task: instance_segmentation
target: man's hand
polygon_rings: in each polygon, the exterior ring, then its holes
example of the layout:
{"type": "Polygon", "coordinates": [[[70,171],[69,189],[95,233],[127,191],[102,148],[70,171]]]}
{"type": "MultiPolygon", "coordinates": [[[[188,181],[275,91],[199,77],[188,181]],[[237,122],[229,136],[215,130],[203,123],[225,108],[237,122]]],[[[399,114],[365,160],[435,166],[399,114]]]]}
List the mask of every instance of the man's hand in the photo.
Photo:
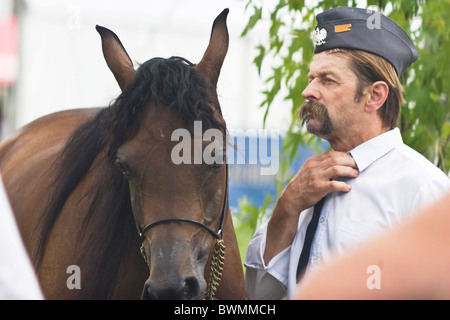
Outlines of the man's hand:
{"type": "Polygon", "coordinates": [[[283,192],[283,198],[282,200],[286,202],[285,206],[290,208],[298,214],[303,210],[315,205],[318,201],[329,193],[336,191],[347,192],[351,189],[349,185],[342,181],[338,181],[333,179],[347,177],[352,178],[356,178],[359,172],[356,164],[353,158],[348,153],[333,151],[328,151],[309,158],[288,185],[283,192]]]}
{"type": "Polygon", "coordinates": [[[291,244],[297,231],[297,226],[300,212],[316,204],[321,198],[334,191],[349,192],[351,188],[348,184],[342,181],[333,180],[345,177],[356,178],[359,172],[356,164],[353,158],[345,152],[331,151],[326,152],[309,158],[283,191],[278,201],[268,225],[266,247],[264,254],[264,259],[266,266],[272,258],[291,244]]]}

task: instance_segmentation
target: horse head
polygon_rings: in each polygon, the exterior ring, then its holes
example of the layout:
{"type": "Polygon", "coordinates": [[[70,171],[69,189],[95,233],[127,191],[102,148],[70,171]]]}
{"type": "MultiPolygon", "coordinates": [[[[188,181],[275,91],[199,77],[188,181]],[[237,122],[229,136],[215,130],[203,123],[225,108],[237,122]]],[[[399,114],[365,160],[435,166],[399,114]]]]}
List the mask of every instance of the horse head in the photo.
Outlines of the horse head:
{"type": "Polygon", "coordinates": [[[206,291],[209,263],[216,239],[222,238],[221,230],[228,208],[227,198],[226,141],[226,125],[221,113],[216,91],[216,87],[221,68],[228,49],[228,33],[226,24],[227,8],[214,21],[210,41],[200,62],[196,66],[184,59],[174,57],[169,59],[155,58],[144,63],[135,71],[132,61],[118,37],[112,31],[97,25],[97,30],[101,35],[104,58],[122,90],[121,94],[111,106],[114,122],[111,133],[113,137],[109,155],[128,182],[132,211],[142,243],[141,249],[149,269],[149,276],[144,285],[142,298],[159,299],[202,299],[206,291]]]}

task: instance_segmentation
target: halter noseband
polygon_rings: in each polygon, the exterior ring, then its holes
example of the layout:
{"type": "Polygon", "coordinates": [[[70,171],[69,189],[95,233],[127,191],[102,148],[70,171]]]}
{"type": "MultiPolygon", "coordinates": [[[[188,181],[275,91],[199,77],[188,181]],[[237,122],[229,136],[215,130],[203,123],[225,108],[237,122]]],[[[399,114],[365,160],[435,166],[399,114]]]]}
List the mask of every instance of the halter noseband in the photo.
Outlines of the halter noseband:
{"type": "Polygon", "coordinates": [[[181,218],[169,218],[171,219],[160,220],[149,224],[140,232],[138,227],[138,231],[141,238],[143,240],[145,234],[148,230],[161,224],[166,224],[171,223],[182,222],[194,224],[203,228],[211,234],[214,238],[219,239],[221,238],[221,235],[223,226],[221,226],[221,227],[217,233],[208,227],[201,223],[197,221],[189,219],[181,218]]]}

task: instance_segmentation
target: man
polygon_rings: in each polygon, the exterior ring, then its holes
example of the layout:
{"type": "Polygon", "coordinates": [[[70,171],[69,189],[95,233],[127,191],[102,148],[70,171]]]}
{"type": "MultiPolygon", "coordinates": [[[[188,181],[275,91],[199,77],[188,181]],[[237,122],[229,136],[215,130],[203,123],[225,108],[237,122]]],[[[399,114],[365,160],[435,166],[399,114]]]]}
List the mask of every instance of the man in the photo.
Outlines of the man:
{"type": "Polygon", "coordinates": [[[403,143],[397,124],[403,97],[399,77],[418,57],[417,51],[405,32],[396,23],[379,13],[379,26],[368,26],[368,19],[373,15],[364,9],[350,8],[334,8],[318,15],[315,36],[315,54],[310,67],[309,84],[301,95],[308,101],[301,107],[300,116],[310,132],[328,141],[333,150],[312,157],[305,162],[303,166],[282,192],[269,221],[258,229],[249,245],[245,261],[246,268],[246,291],[249,299],[275,299],[294,296],[299,282],[317,267],[387,229],[392,228],[422,208],[442,197],[450,188],[450,182],[447,176],[422,156],[403,143]]]}

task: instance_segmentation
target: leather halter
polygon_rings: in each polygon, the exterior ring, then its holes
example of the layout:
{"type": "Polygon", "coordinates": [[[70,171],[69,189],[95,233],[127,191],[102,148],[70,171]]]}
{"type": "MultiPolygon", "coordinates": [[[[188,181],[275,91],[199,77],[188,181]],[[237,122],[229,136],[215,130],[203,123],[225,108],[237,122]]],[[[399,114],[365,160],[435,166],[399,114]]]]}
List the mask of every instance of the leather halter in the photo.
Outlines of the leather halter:
{"type": "Polygon", "coordinates": [[[225,164],[226,168],[226,184],[224,200],[222,210],[221,218],[219,228],[220,229],[216,232],[202,223],[195,220],[183,218],[172,218],[159,220],[151,223],[147,225],[142,229],[140,227],[136,222],[137,231],[143,243],[145,237],[145,233],[152,228],[162,224],[177,223],[188,223],[196,225],[204,229],[210,233],[214,238],[219,239],[223,239],[223,231],[225,220],[225,216],[227,211],[228,195],[228,164],[225,164]]]}

